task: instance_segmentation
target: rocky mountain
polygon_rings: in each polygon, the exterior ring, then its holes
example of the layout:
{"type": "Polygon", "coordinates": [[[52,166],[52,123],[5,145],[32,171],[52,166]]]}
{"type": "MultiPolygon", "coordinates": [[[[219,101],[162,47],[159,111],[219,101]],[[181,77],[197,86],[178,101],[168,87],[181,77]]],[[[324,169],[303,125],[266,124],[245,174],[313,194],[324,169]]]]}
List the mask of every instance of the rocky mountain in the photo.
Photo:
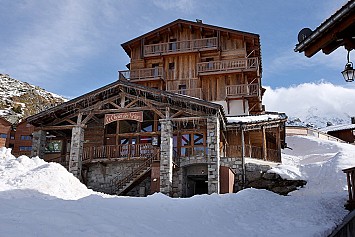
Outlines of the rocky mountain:
{"type": "Polygon", "coordinates": [[[24,118],[62,103],[67,100],[63,97],[47,91],[37,86],[32,85],[26,82],[23,82],[12,78],[6,74],[0,74],[0,116],[4,117],[12,122],[24,118]]]}

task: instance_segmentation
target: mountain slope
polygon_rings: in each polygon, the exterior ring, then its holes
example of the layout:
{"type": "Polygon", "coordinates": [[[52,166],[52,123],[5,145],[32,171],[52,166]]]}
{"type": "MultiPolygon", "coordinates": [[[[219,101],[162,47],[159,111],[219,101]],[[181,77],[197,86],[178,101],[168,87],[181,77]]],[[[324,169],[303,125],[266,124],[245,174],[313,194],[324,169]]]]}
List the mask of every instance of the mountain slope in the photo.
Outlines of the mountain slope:
{"type": "Polygon", "coordinates": [[[19,119],[24,118],[37,113],[44,110],[62,103],[66,101],[66,99],[58,95],[49,92],[37,86],[31,85],[25,82],[20,81],[12,78],[6,74],[0,74],[0,115],[6,118],[10,117],[19,119]]]}

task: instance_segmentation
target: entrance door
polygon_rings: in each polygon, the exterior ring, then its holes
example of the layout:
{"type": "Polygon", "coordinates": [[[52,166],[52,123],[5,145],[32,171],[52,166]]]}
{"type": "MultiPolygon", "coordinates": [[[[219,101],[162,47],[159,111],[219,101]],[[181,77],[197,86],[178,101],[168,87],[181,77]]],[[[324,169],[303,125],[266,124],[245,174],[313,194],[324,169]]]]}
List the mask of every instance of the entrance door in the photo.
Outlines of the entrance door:
{"type": "Polygon", "coordinates": [[[192,195],[207,194],[208,192],[208,186],[207,179],[207,175],[191,175],[187,176],[187,183],[186,196],[189,197],[194,196],[192,195]]]}

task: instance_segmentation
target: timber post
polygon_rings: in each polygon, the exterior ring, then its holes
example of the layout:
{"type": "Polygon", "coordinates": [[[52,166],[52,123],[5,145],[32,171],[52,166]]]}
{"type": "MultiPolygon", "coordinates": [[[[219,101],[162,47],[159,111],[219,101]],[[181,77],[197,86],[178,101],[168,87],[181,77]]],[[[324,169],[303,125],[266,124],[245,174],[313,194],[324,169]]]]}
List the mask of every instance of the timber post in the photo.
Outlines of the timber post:
{"type": "Polygon", "coordinates": [[[219,147],[220,139],[220,125],[219,120],[217,116],[207,118],[207,151],[208,173],[208,194],[216,193],[219,194],[220,192],[220,151],[219,147]]]}
{"type": "Polygon", "coordinates": [[[31,157],[37,156],[43,159],[44,159],[45,150],[46,142],[46,132],[42,130],[37,131],[33,132],[32,145],[31,157]]]}

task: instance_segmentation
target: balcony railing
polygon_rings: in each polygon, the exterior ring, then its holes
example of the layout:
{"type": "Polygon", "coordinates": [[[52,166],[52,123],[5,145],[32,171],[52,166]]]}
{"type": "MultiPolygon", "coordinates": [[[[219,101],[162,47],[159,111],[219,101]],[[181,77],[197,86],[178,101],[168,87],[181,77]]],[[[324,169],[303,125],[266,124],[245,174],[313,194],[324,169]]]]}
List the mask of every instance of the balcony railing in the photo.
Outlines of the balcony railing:
{"type": "Polygon", "coordinates": [[[253,71],[258,69],[258,60],[257,56],[252,58],[238,59],[231,60],[213,61],[198,63],[197,66],[197,70],[199,74],[212,74],[224,72],[244,71],[248,70],[249,71],[253,71]]]}
{"type": "Polygon", "coordinates": [[[259,85],[255,83],[256,84],[250,84],[232,85],[226,86],[226,96],[228,97],[232,97],[251,96],[259,96],[259,85]]]}
{"type": "Polygon", "coordinates": [[[347,177],[348,193],[349,198],[346,205],[344,206],[349,210],[354,210],[355,208],[355,167],[351,167],[353,168],[344,169],[343,172],[346,173],[347,177]]]}
{"type": "Polygon", "coordinates": [[[119,78],[120,80],[124,79],[129,80],[151,80],[160,79],[164,80],[164,72],[162,67],[156,67],[152,68],[146,68],[142,69],[130,70],[119,71],[119,78]]]}
{"type": "Polygon", "coordinates": [[[201,99],[203,99],[202,89],[200,88],[195,88],[193,89],[188,89],[172,90],[168,90],[171,92],[183,95],[185,95],[201,99]]]}
{"type": "MultiPolygon", "coordinates": [[[[244,147],[245,151],[244,152],[245,157],[263,160],[263,156],[262,149],[261,147],[246,145],[244,147]]],[[[228,145],[225,150],[221,156],[228,157],[242,157],[242,146],[240,145],[228,145]]],[[[268,161],[277,162],[281,162],[281,151],[276,150],[272,149],[267,149],[266,160],[268,161]]]]}
{"type": "Polygon", "coordinates": [[[104,159],[121,158],[125,159],[138,158],[148,158],[159,159],[156,157],[152,157],[158,155],[159,147],[148,144],[123,144],[121,145],[106,145],[94,147],[87,147],[83,149],[83,161],[89,161],[97,159],[104,159]]]}
{"type": "Polygon", "coordinates": [[[171,53],[179,53],[197,51],[215,49],[217,48],[217,37],[213,37],[211,38],[197,39],[193,40],[181,41],[170,42],[146,45],[144,47],[144,56],[152,56],[171,53]]]}

